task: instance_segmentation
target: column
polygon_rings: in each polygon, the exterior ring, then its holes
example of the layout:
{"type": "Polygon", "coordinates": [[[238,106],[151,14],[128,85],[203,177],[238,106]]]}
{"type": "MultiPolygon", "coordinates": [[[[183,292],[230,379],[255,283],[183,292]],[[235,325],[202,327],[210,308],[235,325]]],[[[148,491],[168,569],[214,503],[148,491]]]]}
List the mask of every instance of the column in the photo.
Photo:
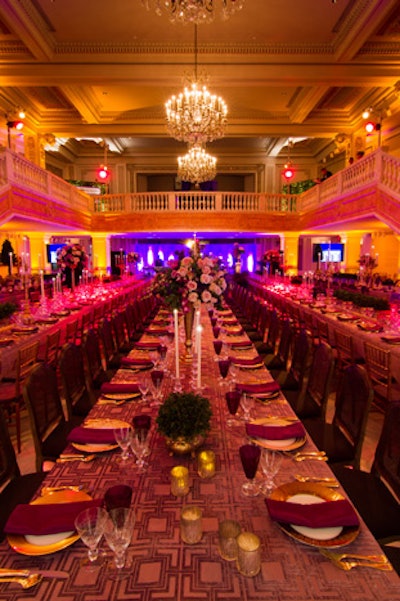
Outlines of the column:
{"type": "Polygon", "coordinates": [[[281,235],[281,248],[284,252],[284,259],[285,273],[289,275],[297,275],[298,271],[299,245],[299,240],[300,232],[289,232],[281,235]]]}

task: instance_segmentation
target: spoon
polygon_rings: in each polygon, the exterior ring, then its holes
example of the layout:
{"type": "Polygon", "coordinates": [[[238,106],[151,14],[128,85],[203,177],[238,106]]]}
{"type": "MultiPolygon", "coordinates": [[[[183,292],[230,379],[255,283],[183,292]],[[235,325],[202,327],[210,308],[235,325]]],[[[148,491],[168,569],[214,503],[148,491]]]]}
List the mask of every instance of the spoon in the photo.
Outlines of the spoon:
{"type": "Polygon", "coordinates": [[[305,483],[305,482],[314,483],[323,483],[327,485],[329,487],[339,487],[339,483],[338,482],[335,478],[326,477],[308,476],[304,476],[296,473],[295,478],[297,481],[305,483]]]}

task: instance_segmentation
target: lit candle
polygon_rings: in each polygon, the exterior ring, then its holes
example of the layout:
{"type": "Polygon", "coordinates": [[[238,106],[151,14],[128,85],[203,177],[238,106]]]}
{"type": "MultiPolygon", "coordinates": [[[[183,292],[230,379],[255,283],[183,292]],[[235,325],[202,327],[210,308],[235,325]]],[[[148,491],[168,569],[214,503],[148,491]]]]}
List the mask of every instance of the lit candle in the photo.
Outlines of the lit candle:
{"type": "Polygon", "coordinates": [[[210,450],[206,451],[201,451],[198,455],[198,473],[200,477],[205,479],[213,477],[215,473],[215,453],[210,450]]]}
{"type": "Polygon", "coordinates": [[[170,473],[171,479],[171,493],[175,496],[179,497],[188,494],[189,490],[189,472],[187,467],[181,466],[176,466],[172,468],[170,473]]]}
{"type": "Polygon", "coordinates": [[[174,308],[173,312],[174,318],[174,325],[175,347],[175,362],[176,378],[178,381],[180,377],[179,366],[179,341],[178,320],[178,310],[174,308]]]}
{"type": "Polygon", "coordinates": [[[201,390],[201,337],[202,327],[200,324],[197,328],[197,388],[201,390]]]}
{"type": "Polygon", "coordinates": [[[40,270],[40,276],[41,294],[43,300],[45,297],[44,283],[44,279],[43,270],[40,270]]]}
{"type": "Polygon", "coordinates": [[[53,277],[52,279],[53,283],[53,299],[56,295],[56,278],[53,277]]]}
{"type": "Polygon", "coordinates": [[[201,508],[194,506],[184,506],[181,511],[180,526],[181,537],[183,541],[189,544],[195,544],[201,541],[202,535],[202,512],[201,508]]]}
{"type": "Polygon", "coordinates": [[[10,274],[12,273],[13,261],[13,253],[11,252],[9,252],[9,256],[10,270],[10,274]]]}

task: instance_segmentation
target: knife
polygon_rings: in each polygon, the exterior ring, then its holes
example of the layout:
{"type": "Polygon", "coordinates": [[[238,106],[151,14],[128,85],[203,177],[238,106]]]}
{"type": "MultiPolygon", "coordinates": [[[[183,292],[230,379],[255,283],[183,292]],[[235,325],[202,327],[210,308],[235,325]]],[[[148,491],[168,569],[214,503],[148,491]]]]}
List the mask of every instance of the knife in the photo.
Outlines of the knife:
{"type": "Polygon", "coordinates": [[[53,570],[29,569],[16,569],[0,568],[0,578],[13,577],[20,577],[24,578],[34,573],[38,573],[44,577],[57,578],[61,578],[65,579],[69,577],[69,573],[64,571],[53,570]]]}

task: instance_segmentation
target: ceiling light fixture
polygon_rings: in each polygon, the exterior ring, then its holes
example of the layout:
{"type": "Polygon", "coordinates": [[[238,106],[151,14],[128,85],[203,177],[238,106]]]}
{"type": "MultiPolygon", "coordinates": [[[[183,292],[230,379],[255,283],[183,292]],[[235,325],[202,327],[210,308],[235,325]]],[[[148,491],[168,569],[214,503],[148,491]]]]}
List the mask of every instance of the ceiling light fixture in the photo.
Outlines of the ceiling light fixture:
{"type": "Polygon", "coordinates": [[[212,22],[217,14],[224,20],[228,19],[231,15],[243,8],[244,0],[142,0],[142,4],[149,10],[154,10],[157,15],[161,16],[167,14],[171,22],[182,24],[206,24],[212,22]]]}
{"type": "Polygon", "coordinates": [[[167,128],[171,136],[177,140],[186,142],[192,145],[201,144],[223,137],[227,121],[227,106],[222,98],[210,93],[205,85],[201,85],[198,81],[197,68],[197,25],[194,25],[195,37],[194,41],[195,51],[195,61],[194,80],[190,88],[185,87],[184,91],[177,96],[173,95],[165,104],[167,124],[167,128]]]}
{"type": "Polygon", "coordinates": [[[198,145],[190,147],[186,155],[178,157],[178,177],[183,181],[191,182],[197,185],[203,182],[213,180],[216,176],[216,166],[217,158],[208,154],[204,148],[198,145]]]}

